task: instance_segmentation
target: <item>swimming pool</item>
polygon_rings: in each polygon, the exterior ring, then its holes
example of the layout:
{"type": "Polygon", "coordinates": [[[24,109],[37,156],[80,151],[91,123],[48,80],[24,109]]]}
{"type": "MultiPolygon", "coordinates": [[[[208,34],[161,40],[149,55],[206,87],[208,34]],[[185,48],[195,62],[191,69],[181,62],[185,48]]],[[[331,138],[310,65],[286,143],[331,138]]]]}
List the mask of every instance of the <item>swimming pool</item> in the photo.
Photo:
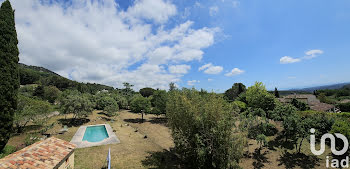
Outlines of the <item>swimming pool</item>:
{"type": "Polygon", "coordinates": [[[120,141],[116,135],[112,128],[109,124],[94,124],[96,125],[80,126],[78,129],[70,142],[78,146],[76,147],[78,148],[82,148],[96,146],[111,144],[115,144],[120,143],[120,141]]]}
{"type": "Polygon", "coordinates": [[[106,125],[100,125],[98,126],[88,126],[85,131],[83,139],[83,141],[94,142],[99,142],[107,138],[108,138],[108,134],[106,129],[105,126],[106,125]]]}

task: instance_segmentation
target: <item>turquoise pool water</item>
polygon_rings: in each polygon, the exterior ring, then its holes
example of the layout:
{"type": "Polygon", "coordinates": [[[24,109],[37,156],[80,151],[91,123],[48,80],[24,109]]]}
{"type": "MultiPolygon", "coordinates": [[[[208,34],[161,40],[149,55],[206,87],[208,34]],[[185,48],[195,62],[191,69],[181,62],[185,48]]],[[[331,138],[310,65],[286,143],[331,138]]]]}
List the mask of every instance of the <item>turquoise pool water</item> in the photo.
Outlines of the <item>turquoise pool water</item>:
{"type": "Polygon", "coordinates": [[[91,126],[87,127],[84,134],[83,141],[94,142],[98,142],[104,140],[106,138],[108,138],[108,134],[106,129],[104,125],[100,125],[98,126],[91,126]]]}

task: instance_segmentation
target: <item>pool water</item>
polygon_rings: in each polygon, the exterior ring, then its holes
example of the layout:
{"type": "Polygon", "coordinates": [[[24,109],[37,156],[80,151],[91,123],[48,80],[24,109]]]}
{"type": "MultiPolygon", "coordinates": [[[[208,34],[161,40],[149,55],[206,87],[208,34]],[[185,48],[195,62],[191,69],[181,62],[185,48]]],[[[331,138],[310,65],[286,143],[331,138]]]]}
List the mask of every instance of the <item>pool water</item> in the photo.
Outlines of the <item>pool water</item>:
{"type": "Polygon", "coordinates": [[[101,125],[97,126],[90,126],[86,128],[85,133],[83,139],[83,141],[94,142],[98,142],[104,140],[106,138],[108,138],[108,134],[106,129],[104,125],[101,125]]]}

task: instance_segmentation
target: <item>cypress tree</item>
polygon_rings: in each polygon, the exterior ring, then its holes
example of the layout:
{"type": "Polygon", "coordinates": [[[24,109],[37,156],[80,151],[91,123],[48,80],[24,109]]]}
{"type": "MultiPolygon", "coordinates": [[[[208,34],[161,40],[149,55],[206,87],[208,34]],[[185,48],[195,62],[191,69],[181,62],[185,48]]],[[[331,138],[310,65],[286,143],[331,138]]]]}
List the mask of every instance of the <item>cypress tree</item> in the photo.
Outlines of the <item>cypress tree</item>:
{"type": "Polygon", "coordinates": [[[274,94],[276,98],[280,98],[279,92],[275,86],[275,89],[274,94]]]}
{"type": "Polygon", "coordinates": [[[0,152],[5,147],[12,131],[13,121],[13,117],[14,113],[17,108],[17,94],[19,86],[19,70],[18,65],[19,57],[18,59],[19,52],[17,46],[18,43],[14,17],[14,11],[9,1],[10,0],[5,0],[2,4],[0,8],[0,152]]]}

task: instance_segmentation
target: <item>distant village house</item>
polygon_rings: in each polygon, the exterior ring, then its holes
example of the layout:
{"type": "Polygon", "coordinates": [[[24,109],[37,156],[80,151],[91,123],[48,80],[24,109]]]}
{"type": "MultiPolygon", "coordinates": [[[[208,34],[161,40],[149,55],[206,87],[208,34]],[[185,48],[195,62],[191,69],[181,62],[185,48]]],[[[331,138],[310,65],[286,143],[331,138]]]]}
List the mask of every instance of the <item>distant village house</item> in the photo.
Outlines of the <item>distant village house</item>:
{"type": "Polygon", "coordinates": [[[315,95],[309,94],[292,94],[278,99],[283,103],[291,103],[293,99],[295,99],[301,102],[303,102],[309,105],[311,110],[319,111],[324,112],[332,112],[336,111],[336,110],[335,106],[330,104],[322,103],[317,99],[315,95]]]}

